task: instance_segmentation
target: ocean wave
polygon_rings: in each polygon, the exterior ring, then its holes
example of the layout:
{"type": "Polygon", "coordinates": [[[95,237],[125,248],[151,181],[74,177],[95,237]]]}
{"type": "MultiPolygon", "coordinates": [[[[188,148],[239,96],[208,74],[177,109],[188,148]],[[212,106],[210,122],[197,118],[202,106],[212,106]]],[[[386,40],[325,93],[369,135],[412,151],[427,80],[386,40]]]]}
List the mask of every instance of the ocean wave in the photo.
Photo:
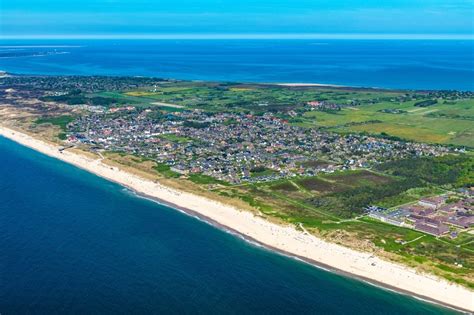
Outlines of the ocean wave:
{"type": "Polygon", "coordinates": [[[0,50],[0,58],[4,59],[8,58],[9,59],[17,58],[32,57],[43,57],[56,55],[69,54],[70,52],[65,51],[45,52],[28,52],[22,53],[17,51],[13,52],[1,52],[0,50]]]}

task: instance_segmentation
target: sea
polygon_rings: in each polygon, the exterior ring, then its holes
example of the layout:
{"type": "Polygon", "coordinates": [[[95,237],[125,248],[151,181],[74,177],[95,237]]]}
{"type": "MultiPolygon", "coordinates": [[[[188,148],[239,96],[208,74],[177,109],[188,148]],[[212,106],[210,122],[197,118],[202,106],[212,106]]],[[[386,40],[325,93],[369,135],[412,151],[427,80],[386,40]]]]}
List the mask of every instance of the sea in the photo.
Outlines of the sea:
{"type": "MultiPolygon", "coordinates": [[[[453,310],[325,270],[269,250],[192,216],[143,198],[118,185],[0,137],[0,314],[246,314],[253,313],[276,314],[453,314],[453,310]]],[[[82,40],[66,41],[62,40],[4,41],[0,42],[0,70],[21,74],[115,75],[152,76],[164,78],[250,82],[300,82],[393,88],[473,90],[473,41],[382,41],[258,40],[82,40]]]]}
{"type": "Polygon", "coordinates": [[[0,137],[0,314],[388,314],[455,314],[453,310],[325,270],[269,250],[216,227],[200,219],[138,196],[119,185],[0,137]]]}
{"type": "Polygon", "coordinates": [[[163,78],[241,82],[298,83],[317,83],[376,88],[445,90],[450,89],[474,91],[474,40],[278,40],[274,39],[234,40],[58,40],[0,40],[0,70],[16,73],[26,74],[111,75],[151,76],[163,78]]]}

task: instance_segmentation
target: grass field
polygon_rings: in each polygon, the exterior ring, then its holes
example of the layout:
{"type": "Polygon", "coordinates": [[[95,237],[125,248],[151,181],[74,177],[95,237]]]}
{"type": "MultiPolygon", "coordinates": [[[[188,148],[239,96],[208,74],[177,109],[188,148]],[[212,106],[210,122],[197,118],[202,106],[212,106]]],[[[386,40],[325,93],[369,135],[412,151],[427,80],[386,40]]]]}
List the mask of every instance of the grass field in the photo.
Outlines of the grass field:
{"type": "Polygon", "coordinates": [[[140,106],[149,107],[151,103],[155,101],[153,98],[150,98],[142,96],[129,95],[129,93],[113,92],[98,92],[100,93],[89,94],[86,96],[91,97],[102,97],[115,100],[120,103],[121,106],[130,105],[142,107],[140,106]]]}
{"type": "Polygon", "coordinates": [[[44,117],[40,118],[35,121],[36,124],[49,124],[57,126],[63,131],[66,131],[66,127],[68,123],[72,122],[74,119],[74,117],[69,115],[64,115],[64,116],[44,117]]]}
{"type": "Polygon", "coordinates": [[[51,124],[51,125],[59,127],[60,131],[60,132],[56,134],[57,138],[61,140],[66,140],[67,138],[66,132],[67,128],[67,125],[75,119],[73,116],[67,115],[62,115],[64,116],[43,117],[36,119],[34,123],[38,125],[45,124],[51,124]]]}
{"type": "Polygon", "coordinates": [[[383,133],[409,140],[432,143],[461,145],[474,147],[474,122],[468,118],[474,116],[474,100],[447,105],[443,104],[422,108],[413,106],[413,101],[402,103],[391,103],[385,102],[380,104],[343,108],[340,112],[332,113],[314,111],[305,113],[303,121],[297,124],[308,127],[324,127],[332,131],[341,132],[363,132],[371,134],[379,134],[383,133]],[[380,112],[385,109],[402,109],[405,113],[397,114],[380,112]]]}
{"type": "Polygon", "coordinates": [[[152,90],[145,90],[129,91],[123,94],[126,96],[143,98],[148,100],[152,99],[161,102],[175,104],[192,108],[198,108],[210,110],[240,110],[251,109],[257,111],[265,111],[269,109],[287,109],[314,100],[324,100],[334,102],[341,102],[346,104],[354,99],[364,101],[382,97],[384,98],[396,96],[397,92],[385,91],[370,91],[336,90],[328,88],[310,88],[308,87],[292,88],[274,85],[244,84],[232,84],[205,82],[179,82],[161,86],[152,90]]]}
{"type": "Polygon", "coordinates": [[[181,143],[189,142],[193,140],[192,139],[187,137],[181,136],[174,134],[164,134],[159,137],[162,138],[172,142],[181,143]]]}

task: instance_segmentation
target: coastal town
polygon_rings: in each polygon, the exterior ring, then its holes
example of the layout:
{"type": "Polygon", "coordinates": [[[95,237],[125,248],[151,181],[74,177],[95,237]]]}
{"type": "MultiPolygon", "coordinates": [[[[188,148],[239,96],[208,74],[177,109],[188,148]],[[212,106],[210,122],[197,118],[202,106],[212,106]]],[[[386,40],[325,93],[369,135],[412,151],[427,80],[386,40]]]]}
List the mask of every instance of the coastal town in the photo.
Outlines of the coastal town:
{"type": "MultiPolygon", "coordinates": [[[[218,204],[230,205],[294,227],[299,231],[366,252],[382,254],[394,261],[402,260],[463,283],[471,283],[474,263],[472,252],[474,218],[472,168],[472,107],[474,96],[471,92],[453,91],[400,91],[372,89],[313,87],[182,81],[151,78],[116,77],[20,76],[4,74],[0,82],[2,125],[53,144],[56,156],[67,159],[82,154],[92,165],[100,165],[106,173],[132,172],[152,181],[145,185],[157,186],[176,203],[183,192],[207,198],[218,204]]],[[[128,188],[129,175],[122,175],[128,188]]]]}
{"type": "Polygon", "coordinates": [[[337,170],[368,168],[372,165],[395,159],[420,156],[439,156],[450,151],[447,147],[419,143],[401,142],[356,134],[344,135],[292,126],[286,121],[268,113],[259,116],[240,113],[206,113],[200,110],[184,111],[161,114],[150,109],[142,110],[130,106],[119,108],[112,108],[101,114],[96,113],[79,117],[68,125],[67,141],[71,143],[86,143],[102,150],[121,152],[153,159],[169,166],[178,174],[202,173],[220,180],[235,184],[246,182],[268,181],[300,175],[313,176],[321,172],[333,172],[337,170]]]}

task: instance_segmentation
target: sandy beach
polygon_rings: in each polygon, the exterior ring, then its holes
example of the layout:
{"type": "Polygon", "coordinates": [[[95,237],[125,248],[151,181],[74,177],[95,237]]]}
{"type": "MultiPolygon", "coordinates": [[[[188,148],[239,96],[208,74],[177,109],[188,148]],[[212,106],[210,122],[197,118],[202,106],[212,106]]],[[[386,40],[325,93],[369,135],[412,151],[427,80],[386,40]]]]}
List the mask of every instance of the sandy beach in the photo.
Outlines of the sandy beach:
{"type": "Polygon", "coordinates": [[[0,135],[47,155],[66,162],[132,189],[138,193],[191,213],[194,213],[220,226],[235,232],[270,248],[286,254],[298,257],[308,262],[318,265],[380,285],[464,311],[474,312],[474,292],[466,288],[437,277],[433,275],[421,274],[410,268],[383,260],[368,253],[360,252],[335,244],[324,241],[303,231],[299,231],[292,226],[282,226],[265,220],[251,213],[199,196],[169,188],[162,185],[126,172],[117,168],[113,168],[102,163],[100,159],[93,159],[66,150],[60,152],[59,147],[36,139],[26,134],[0,126],[0,135]]]}
{"type": "Polygon", "coordinates": [[[340,85],[329,84],[313,83],[279,83],[275,85],[293,87],[336,87],[343,88],[341,87],[346,87],[348,86],[340,85]]]}

